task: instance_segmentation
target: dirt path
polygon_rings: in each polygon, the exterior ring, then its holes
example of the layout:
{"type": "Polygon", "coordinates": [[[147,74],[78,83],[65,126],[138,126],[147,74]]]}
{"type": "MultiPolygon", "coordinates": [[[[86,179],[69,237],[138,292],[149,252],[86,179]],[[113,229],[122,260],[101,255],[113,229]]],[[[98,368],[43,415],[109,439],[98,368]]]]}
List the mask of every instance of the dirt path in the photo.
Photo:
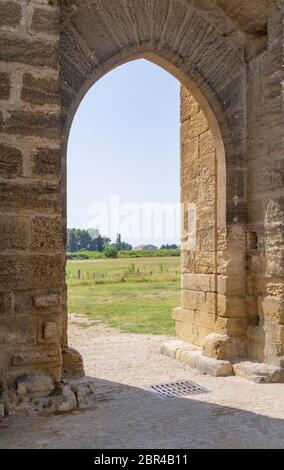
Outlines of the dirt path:
{"type": "Polygon", "coordinates": [[[166,448],[284,448],[284,384],[257,385],[237,377],[215,378],[201,374],[185,365],[159,354],[160,346],[167,338],[160,336],[124,334],[101,324],[87,324],[84,317],[72,315],[70,323],[70,343],[84,355],[86,374],[97,378],[97,404],[94,410],[45,418],[8,418],[0,425],[0,448],[166,448]],[[210,392],[184,398],[165,400],[159,398],[143,389],[147,385],[178,379],[190,379],[207,388],[210,392]]]}

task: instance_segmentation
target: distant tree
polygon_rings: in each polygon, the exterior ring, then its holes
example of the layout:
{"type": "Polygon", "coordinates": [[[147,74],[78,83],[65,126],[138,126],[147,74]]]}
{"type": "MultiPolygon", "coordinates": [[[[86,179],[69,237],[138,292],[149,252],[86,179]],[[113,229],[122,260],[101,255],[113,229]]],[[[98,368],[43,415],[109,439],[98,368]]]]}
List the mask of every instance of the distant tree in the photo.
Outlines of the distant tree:
{"type": "Polygon", "coordinates": [[[109,237],[105,236],[102,237],[103,241],[103,247],[105,248],[109,246],[111,241],[111,239],[109,237]]]}
{"type": "Polygon", "coordinates": [[[115,244],[112,245],[115,246],[118,251],[127,251],[132,250],[132,246],[129,244],[122,241],[121,234],[119,233],[118,232],[115,244]]]}
{"type": "Polygon", "coordinates": [[[67,230],[67,250],[71,252],[76,252],[83,249],[89,250],[90,244],[92,240],[90,236],[86,230],[72,228],[67,230]]]}
{"type": "Polygon", "coordinates": [[[109,246],[104,249],[103,253],[106,258],[117,258],[118,252],[118,251],[115,247],[111,246],[109,246]]]}
{"type": "Polygon", "coordinates": [[[166,249],[176,249],[179,247],[175,244],[170,244],[172,245],[168,244],[165,244],[167,245],[162,245],[160,248],[161,250],[166,249]]]}
{"type": "Polygon", "coordinates": [[[103,239],[101,235],[100,235],[95,239],[96,247],[96,251],[101,252],[103,252],[104,248],[104,243],[103,239]]]}
{"type": "Polygon", "coordinates": [[[77,252],[78,250],[78,244],[76,232],[76,229],[67,229],[67,251],[72,252],[77,252]]]}
{"type": "Polygon", "coordinates": [[[127,251],[132,250],[132,246],[128,243],[122,242],[121,238],[121,234],[117,234],[116,243],[111,244],[111,240],[109,237],[100,235],[98,230],[90,228],[88,230],[71,228],[67,230],[67,251],[72,252],[77,252],[81,250],[86,250],[99,252],[103,252],[105,248],[111,247],[117,251],[127,251]],[[92,237],[93,234],[98,236],[92,237]]]}
{"type": "Polygon", "coordinates": [[[117,235],[116,242],[115,244],[118,251],[122,250],[121,249],[121,243],[122,245],[121,239],[121,235],[119,232],[117,235]]]}
{"type": "Polygon", "coordinates": [[[122,242],[121,245],[121,250],[119,251],[131,251],[133,249],[132,245],[124,242],[122,242]]]}
{"type": "Polygon", "coordinates": [[[90,247],[90,251],[102,252],[104,248],[104,243],[103,239],[100,234],[97,238],[91,240],[90,247]]]}

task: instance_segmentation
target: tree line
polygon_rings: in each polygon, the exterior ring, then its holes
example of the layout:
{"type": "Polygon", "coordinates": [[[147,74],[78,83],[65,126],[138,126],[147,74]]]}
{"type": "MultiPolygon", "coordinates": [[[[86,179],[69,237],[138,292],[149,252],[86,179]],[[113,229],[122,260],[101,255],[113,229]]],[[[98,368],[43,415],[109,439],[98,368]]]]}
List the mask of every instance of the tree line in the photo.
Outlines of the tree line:
{"type": "Polygon", "coordinates": [[[67,251],[74,253],[85,250],[103,253],[107,248],[112,248],[118,251],[132,251],[132,245],[122,241],[121,234],[117,234],[116,242],[111,244],[111,239],[105,236],[101,236],[97,230],[91,229],[87,230],[83,229],[67,228],[67,251]]]}

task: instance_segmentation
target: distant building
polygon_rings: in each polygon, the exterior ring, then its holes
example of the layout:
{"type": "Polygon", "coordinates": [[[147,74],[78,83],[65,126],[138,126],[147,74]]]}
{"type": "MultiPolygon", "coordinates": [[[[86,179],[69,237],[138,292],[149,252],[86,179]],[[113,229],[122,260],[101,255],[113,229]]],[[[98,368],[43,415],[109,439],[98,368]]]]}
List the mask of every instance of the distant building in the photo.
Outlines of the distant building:
{"type": "Polygon", "coordinates": [[[134,248],[134,250],[138,251],[147,250],[158,250],[158,247],[154,245],[150,244],[146,244],[148,245],[140,245],[134,248]]]}

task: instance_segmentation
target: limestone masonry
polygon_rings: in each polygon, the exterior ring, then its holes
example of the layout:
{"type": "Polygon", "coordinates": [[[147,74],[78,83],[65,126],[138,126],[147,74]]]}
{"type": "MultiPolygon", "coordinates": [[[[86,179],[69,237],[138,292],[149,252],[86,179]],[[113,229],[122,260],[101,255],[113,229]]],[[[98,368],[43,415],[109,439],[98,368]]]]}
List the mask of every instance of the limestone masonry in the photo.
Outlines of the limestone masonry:
{"type": "Polygon", "coordinates": [[[196,245],[190,248],[185,232],[182,245],[182,302],[173,312],[179,340],[192,344],[199,351],[198,362],[210,364],[224,360],[231,370],[245,377],[250,369],[267,377],[267,370],[273,370],[272,381],[284,379],[284,141],[283,137],[284,3],[278,0],[0,0],[0,251],[0,412],[12,413],[31,408],[63,410],[91,404],[94,391],[88,379],[82,379],[84,371],[81,355],[68,347],[65,271],[66,195],[66,154],[69,130],[78,106],[90,86],[116,66],[141,56],[163,67],[181,81],[181,202],[196,204],[197,224],[196,245]]]}

